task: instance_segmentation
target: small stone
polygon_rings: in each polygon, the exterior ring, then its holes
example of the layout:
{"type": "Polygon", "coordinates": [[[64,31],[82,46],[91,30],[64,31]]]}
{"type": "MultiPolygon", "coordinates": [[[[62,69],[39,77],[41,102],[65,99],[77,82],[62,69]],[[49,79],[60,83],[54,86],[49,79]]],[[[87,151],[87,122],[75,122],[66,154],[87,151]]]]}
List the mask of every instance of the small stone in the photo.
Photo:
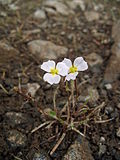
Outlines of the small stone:
{"type": "Polygon", "coordinates": [[[107,115],[112,113],[114,111],[113,108],[114,107],[108,106],[105,108],[105,112],[107,115]]]}
{"type": "Polygon", "coordinates": [[[117,108],[120,109],[120,103],[118,103],[117,108]]]}
{"type": "Polygon", "coordinates": [[[29,94],[33,97],[34,97],[37,91],[40,87],[41,86],[37,83],[28,83],[27,86],[27,94],[29,94]]]}
{"type": "Polygon", "coordinates": [[[120,20],[118,21],[116,21],[118,22],[114,24],[112,28],[112,37],[116,43],[118,40],[120,43],[120,34],[117,33],[120,33],[120,20]]]}
{"type": "Polygon", "coordinates": [[[47,153],[43,150],[39,150],[41,151],[35,153],[33,159],[34,160],[50,160],[50,158],[47,153]]]}
{"type": "Polygon", "coordinates": [[[5,115],[6,119],[4,120],[6,121],[11,125],[13,126],[23,124],[28,122],[29,120],[29,119],[26,115],[26,114],[18,112],[7,112],[5,115]]]}
{"type": "Polygon", "coordinates": [[[13,0],[0,0],[0,3],[4,5],[12,3],[13,0]]]}
{"type": "Polygon", "coordinates": [[[9,7],[11,10],[15,11],[19,9],[19,7],[14,4],[10,4],[9,7]]]}
{"type": "Polygon", "coordinates": [[[85,5],[85,1],[83,0],[72,0],[74,1],[69,1],[67,2],[69,7],[72,9],[74,9],[74,10],[78,7],[80,7],[82,11],[85,11],[86,6],[85,5]]]}
{"type": "Polygon", "coordinates": [[[0,14],[0,16],[5,17],[7,16],[7,13],[3,11],[1,11],[0,14]]]}
{"type": "Polygon", "coordinates": [[[61,159],[64,160],[69,160],[67,159],[72,160],[94,160],[93,156],[92,158],[91,150],[90,150],[88,142],[84,137],[80,136],[79,136],[75,142],[70,146],[67,152],[63,158],[61,159]]]}
{"type": "Polygon", "coordinates": [[[65,34],[65,32],[63,30],[60,34],[62,35],[60,36],[64,36],[65,34]]]}
{"type": "Polygon", "coordinates": [[[100,144],[99,149],[99,156],[103,155],[103,153],[104,155],[107,149],[106,145],[104,145],[100,144]]]}
{"type": "Polygon", "coordinates": [[[93,103],[97,102],[99,98],[99,94],[96,88],[95,90],[93,87],[89,87],[88,89],[88,93],[90,97],[89,101],[93,103]]]}
{"type": "Polygon", "coordinates": [[[10,44],[2,42],[1,40],[0,42],[0,64],[5,64],[9,62],[11,61],[9,60],[11,60],[18,55],[19,51],[18,53],[18,50],[17,50],[10,45],[10,44]]]}
{"type": "Polygon", "coordinates": [[[56,45],[50,41],[39,40],[35,40],[33,41],[32,41],[28,43],[28,47],[32,54],[34,55],[39,59],[56,59],[61,56],[66,56],[67,54],[68,49],[66,47],[62,46],[56,45]]]}
{"type": "Polygon", "coordinates": [[[46,19],[46,15],[44,11],[45,10],[39,9],[35,11],[34,16],[36,19],[45,20],[46,19]]]}
{"type": "Polygon", "coordinates": [[[120,66],[120,34],[118,34],[120,31],[120,21],[118,21],[114,26],[113,24],[112,32],[112,36],[115,42],[112,47],[112,54],[108,62],[108,64],[105,71],[104,76],[104,81],[108,83],[111,83],[117,80],[118,80],[120,73],[120,68],[119,70],[120,66]]]}
{"type": "Polygon", "coordinates": [[[105,138],[104,137],[100,137],[100,142],[103,143],[105,142],[105,138]]]}
{"type": "Polygon", "coordinates": [[[56,16],[56,13],[59,14],[63,15],[64,16],[68,16],[69,14],[73,14],[74,12],[68,8],[65,4],[60,2],[61,1],[51,0],[46,0],[43,2],[43,6],[45,6],[45,9],[47,12],[49,8],[50,9],[53,9],[54,7],[54,11],[56,11],[54,12],[56,16]],[[47,10],[46,9],[47,8],[47,10]]]}
{"type": "Polygon", "coordinates": [[[120,138],[120,127],[119,127],[116,134],[118,138],[119,136],[120,138]]]}
{"type": "Polygon", "coordinates": [[[112,85],[109,83],[110,84],[105,84],[105,88],[108,90],[111,90],[112,89],[112,85]]]}
{"type": "Polygon", "coordinates": [[[18,147],[24,147],[26,144],[27,139],[26,135],[25,135],[20,132],[16,130],[10,130],[7,135],[7,138],[6,138],[11,147],[15,148],[18,147]]]}
{"type": "Polygon", "coordinates": [[[85,14],[86,19],[90,22],[98,20],[100,16],[98,12],[92,11],[86,11],[85,14]]]}
{"type": "Polygon", "coordinates": [[[90,53],[92,54],[88,54],[86,57],[86,60],[91,67],[93,67],[97,65],[100,65],[104,62],[103,61],[102,57],[95,53],[90,53]]]}
{"type": "Polygon", "coordinates": [[[108,63],[107,67],[106,67],[104,75],[104,79],[105,83],[111,83],[117,80],[119,76],[120,72],[120,68],[119,70],[120,66],[120,58],[114,55],[112,55],[109,60],[108,63]]]}

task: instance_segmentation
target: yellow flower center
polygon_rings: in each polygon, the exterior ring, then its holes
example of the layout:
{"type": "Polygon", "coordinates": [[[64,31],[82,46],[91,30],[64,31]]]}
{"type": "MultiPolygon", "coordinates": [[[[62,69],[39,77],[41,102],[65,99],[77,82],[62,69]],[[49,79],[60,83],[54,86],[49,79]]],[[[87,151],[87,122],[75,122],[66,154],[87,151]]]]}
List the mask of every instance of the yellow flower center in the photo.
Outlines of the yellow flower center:
{"type": "Polygon", "coordinates": [[[78,72],[76,71],[78,70],[76,66],[72,66],[71,68],[70,66],[69,72],[72,73],[78,72]]]}
{"type": "Polygon", "coordinates": [[[53,67],[50,71],[51,74],[54,75],[58,74],[58,69],[54,68],[53,67]]]}

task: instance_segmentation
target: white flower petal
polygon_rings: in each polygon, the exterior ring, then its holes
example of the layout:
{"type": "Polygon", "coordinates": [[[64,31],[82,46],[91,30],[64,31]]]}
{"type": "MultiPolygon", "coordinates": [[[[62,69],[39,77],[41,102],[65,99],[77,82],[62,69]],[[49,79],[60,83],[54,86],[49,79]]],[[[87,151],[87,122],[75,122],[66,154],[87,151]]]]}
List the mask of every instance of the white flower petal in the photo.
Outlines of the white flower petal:
{"type": "Polygon", "coordinates": [[[68,74],[69,68],[62,62],[58,62],[56,66],[56,69],[58,69],[58,74],[62,76],[66,76],[68,74]]]}
{"type": "Polygon", "coordinates": [[[52,85],[53,84],[58,84],[60,81],[61,77],[58,75],[53,75],[49,73],[46,73],[43,78],[44,80],[45,81],[52,85]]]}
{"type": "Polygon", "coordinates": [[[47,72],[50,72],[51,68],[55,68],[55,62],[51,60],[46,61],[48,62],[43,62],[42,66],[41,64],[41,69],[47,72]]]}
{"type": "Polygon", "coordinates": [[[71,73],[66,76],[65,81],[68,80],[66,81],[75,80],[78,74],[78,72],[74,72],[76,73],[71,73]]]}
{"type": "Polygon", "coordinates": [[[54,74],[53,79],[54,84],[58,84],[59,83],[61,78],[60,75],[55,75],[54,74]]]}
{"type": "Polygon", "coordinates": [[[70,68],[72,65],[72,63],[70,59],[64,58],[65,59],[61,62],[66,63],[64,64],[70,68]]]}
{"type": "Polygon", "coordinates": [[[87,61],[86,63],[83,58],[84,57],[77,57],[74,61],[74,67],[75,65],[78,69],[78,71],[83,71],[88,69],[87,61]]]}

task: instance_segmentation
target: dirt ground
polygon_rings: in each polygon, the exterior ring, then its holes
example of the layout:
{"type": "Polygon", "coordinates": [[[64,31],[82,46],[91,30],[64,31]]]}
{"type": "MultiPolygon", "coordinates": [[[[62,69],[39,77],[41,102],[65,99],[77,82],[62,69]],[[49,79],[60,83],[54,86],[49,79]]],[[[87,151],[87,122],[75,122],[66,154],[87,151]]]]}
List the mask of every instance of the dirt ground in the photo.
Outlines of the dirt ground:
{"type": "MultiPolygon", "coordinates": [[[[89,107],[96,107],[103,102],[105,102],[105,106],[100,113],[102,116],[102,120],[109,119],[113,119],[106,123],[95,124],[92,121],[86,131],[86,136],[89,143],[92,154],[95,160],[120,160],[120,118],[119,114],[120,110],[120,81],[119,77],[113,82],[109,82],[107,87],[104,77],[108,63],[112,54],[111,49],[114,43],[114,39],[112,37],[112,30],[113,24],[117,22],[120,17],[120,1],[105,0],[97,1],[98,0],[86,1],[85,0],[86,6],[85,10],[78,7],[74,9],[74,13],[66,16],[64,15],[52,15],[46,11],[46,19],[34,19],[34,13],[37,9],[42,7],[43,0],[28,0],[24,1],[20,0],[17,3],[13,2],[20,9],[11,9],[8,4],[0,4],[0,82],[0,156],[0,160],[35,160],[34,155],[38,150],[43,150],[48,154],[50,153],[51,149],[56,144],[58,136],[56,134],[55,128],[49,129],[50,130],[43,128],[31,134],[31,130],[45,122],[43,117],[32,103],[27,102],[22,96],[13,91],[13,87],[21,85],[24,89],[29,83],[37,83],[39,87],[35,94],[35,98],[38,102],[39,106],[43,108],[53,108],[53,95],[57,86],[51,86],[44,82],[41,77],[42,77],[44,73],[39,67],[45,59],[38,58],[31,53],[28,47],[28,42],[39,39],[44,40],[48,40],[58,45],[68,48],[66,56],[72,60],[78,56],[84,56],[90,67],[87,71],[80,73],[77,80],[79,86],[83,81],[87,81],[80,87],[79,91],[80,99],[85,96],[87,96],[88,88],[91,87],[97,91],[98,98],[94,95],[92,102],[88,103],[89,107]],[[86,12],[93,10],[99,14],[99,16],[92,20],[87,19],[86,12]],[[96,58],[99,62],[92,63],[89,54],[96,53],[101,57],[96,58]],[[3,43],[13,47],[9,49],[2,46],[3,43]],[[15,142],[14,138],[17,134],[18,138],[15,142]]],[[[69,132],[55,153],[50,158],[60,160],[67,151],[69,147],[77,137],[77,133],[69,132]]],[[[63,88],[58,91],[56,103],[60,110],[66,102],[68,96],[63,87],[63,88]]],[[[56,62],[63,59],[64,56],[60,54],[56,59],[56,62]]],[[[94,54],[92,54],[92,59],[94,62],[94,54]]],[[[63,4],[66,4],[66,1],[62,1],[63,4]]],[[[61,127],[58,132],[62,132],[61,127]]],[[[84,128],[80,128],[82,132],[84,128]]]]}

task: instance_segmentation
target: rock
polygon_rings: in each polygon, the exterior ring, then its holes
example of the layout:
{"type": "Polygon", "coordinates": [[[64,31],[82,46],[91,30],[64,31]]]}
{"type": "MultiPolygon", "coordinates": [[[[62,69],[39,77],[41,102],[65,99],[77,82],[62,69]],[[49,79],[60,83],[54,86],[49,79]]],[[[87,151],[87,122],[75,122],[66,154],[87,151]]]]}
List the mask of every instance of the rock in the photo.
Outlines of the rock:
{"type": "Polygon", "coordinates": [[[118,103],[117,108],[120,109],[120,103],[118,103]]]}
{"type": "Polygon", "coordinates": [[[86,6],[85,5],[85,1],[83,0],[74,0],[72,1],[68,1],[67,3],[70,8],[74,10],[78,7],[80,7],[82,11],[85,11],[86,6]]]}
{"type": "Polygon", "coordinates": [[[105,108],[105,112],[108,116],[110,114],[114,111],[112,106],[108,106],[105,108]]]}
{"type": "Polygon", "coordinates": [[[92,11],[87,11],[84,13],[87,20],[88,21],[90,22],[98,20],[100,16],[98,12],[92,11]]]}
{"type": "Polygon", "coordinates": [[[4,5],[12,3],[13,0],[0,0],[0,3],[4,5]]]}
{"type": "Polygon", "coordinates": [[[112,85],[109,83],[107,84],[105,84],[105,88],[108,90],[111,90],[112,89],[112,85]]]}
{"type": "Polygon", "coordinates": [[[35,153],[33,159],[34,160],[50,160],[50,158],[47,153],[43,150],[39,150],[41,151],[35,153]]]}
{"type": "Polygon", "coordinates": [[[80,136],[79,136],[75,142],[70,146],[67,152],[62,159],[63,160],[69,160],[67,159],[72,160],[94,160],[94,158],[92,157],[88,142],[86,139],[80,136]]]}
{"type": "Polygon", "coordinates": [[[99,156],[103,155],[103,153],[104,155],[107,149],[106,145],[104,145],[100,143],[99,150],[99,156]]]}
{"type": "Polygon", "coordinates": [[[27,86],[27,94],[29,94],[33,97],[34,97],[37,91],[40,87],[41,86],[37,83],[28,83],[27,86]]]}
{"type": "Polygon", "coordinates": [[[19,9],[19,7],[14,4],[10,4],[9,7],[11,10],[15,11],[19,9]]]}
{"type": "Polygon", "coordinates": [[[7,112],[5,115],[6,119],[9,123],[10,124],[13,126],[21,124],[28,122],[28,118],[24,113],[16,112],[7,112]]]}
{"type": "Polygon", "coordinates": [[[120,33],[120,19],[118,22],[113,25],[112,30],[112,37],[116,43],[118,40],[120,43],[120,34],[117,33],[120,33]]]}
{"type": "Polygon", "coordinates": [[[51,9],[55,11],[56,12],[52,12],[55,13],[56,16],[56,13],[60,14],[64,16],[68,16],[69,14],[73,14],[74,12],[68,8],[65,4],[60,2],[61,1],[51,0],[46,0],[43,2],[43,6],[45,6],[45,9],[48,13],[50,11],[47,9],[51,9]]]}
{"type": "Polygon", "coordinates": [[[104,76],[104,81],[108,83],[108,82],[111,83],[115,81],[119,78],[120,72],[119,67],[120,69],[120,34],[118,34],[120,31],[120,21],[118,21],[114,26],[113,24],[112,32],[112,36],[115,42],[113,46],[112,47],[112,54],[108,62],[108,64],[105,71],[104,76]]]}
{"type": "Polygon", "coordinates": [[[93,67],[97,65],[101,65],[103,62],[103,60],[101,56],[95,53],[92,53],[90,54],[85,57],[86,59],[86,60],[91,67],[93,67]]]}
{"type": "Polygon", "coordinates": [[[7,15],[7,13],[3,11],[1,11],[0,14],[1,17],[6,17],[7,15]]]}
{"type": "Polygon", "coordinates": [[[108,63],[108,64],[105,70],[104,77],[104,82],[107,83],[111,83],[117,80],[119,76],[120,72],[120,68],[119,70],[120,66],[120,59],[113,55],[112,55],[109,60],[108,63]]]}
{"type": "Polygon", "coordinates": [[[26,135],[25,135],[20,132],[16,130],[10,130],[7,134],[7,138],[6,138],[11,147],[15,148],[18,147],[24,147],[26,144],[27,139],[26,135]]]}
{"type": "Polygon", "coordinates": [[[104,143],[105,142],[105,138],[104,137],[100,137],[100,143],[104,143]]]}
{"type": "Polygon", "coordinates": [[[45,10],[39,9],[37,9],[34,14],[34,17],[39,20],[45,20],[46,19],[46,15],[44,11],[45,10]]]}
{"type": "Polygon", "coordinates": [[[37,57],[39,59],[56,59],[61,56],[66,56],[67,54],[68,49],[67,48],[62,46],[56,45],[50,41],[39,40],[35,40],[33,41],[32,41],[28,43],[28,47],[31,53],[37,57]]]}
{"type": "MultiPolygon", "coordinates": [[[[44,8],[44,9],[47,13],[49,16],[56,16],[57,14],[57,12],[52,8],[44,8]]],[[[48,25],[48,24],[47,23],[47,25],[48,25]]]]}
{"type": "Polygon", "coordinates": [[[119,127],[116,134],[118,138],[119,136],[120,138],[120,127],[119,127]]]}
{"type": "Polygon", "coordinates": [[[11,61],[9,60],[11,60],[18,55],[19,51],[18,53],[18,50],[17,50],[8,44],[0,41],[0,64],[5,64],[9,62],[11,61]]]}
{"type": "Polygon", "coordinates": [[[88,94],[89,98],[89,101],[94,104],[94,103],[98,101],[99,97],[99,93],[98,93],[97,89],[93,88],[94,87],[90,87],[88,88],[88,92],[89,96],[88,94]]]}

